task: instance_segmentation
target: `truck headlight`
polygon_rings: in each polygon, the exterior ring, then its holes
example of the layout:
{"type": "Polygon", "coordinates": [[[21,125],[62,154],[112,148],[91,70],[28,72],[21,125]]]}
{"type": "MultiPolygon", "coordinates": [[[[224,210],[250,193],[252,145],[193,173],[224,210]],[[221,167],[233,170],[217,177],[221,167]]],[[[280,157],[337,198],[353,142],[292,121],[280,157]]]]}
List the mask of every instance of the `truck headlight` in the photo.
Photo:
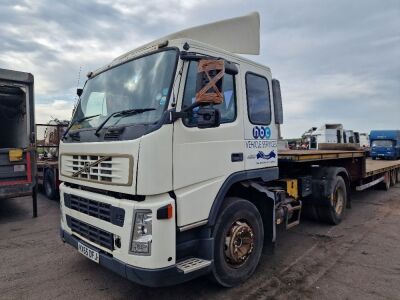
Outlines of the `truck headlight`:
{"type": "Polygon", "coordinates": [[[131,245],[130,249],[132,253],[143,255],[151,255],[152,231],[152,210],[139,210],[141,211],[136,211],[134,223],[132,236],[131,245]]]}

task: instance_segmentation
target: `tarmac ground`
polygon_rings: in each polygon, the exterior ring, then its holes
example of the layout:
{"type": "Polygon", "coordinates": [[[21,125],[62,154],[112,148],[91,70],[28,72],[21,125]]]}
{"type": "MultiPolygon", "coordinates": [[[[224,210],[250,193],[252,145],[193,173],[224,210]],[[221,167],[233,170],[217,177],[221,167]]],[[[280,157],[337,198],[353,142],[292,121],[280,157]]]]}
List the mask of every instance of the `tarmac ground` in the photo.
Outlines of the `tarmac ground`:
{"type": "Polygon", "coordinates": [[[7,299],[165,299],[400,299],[400,183],[386,191],[372,189],[352,194],[352,209],[347,210],[345,219],[339,226],[330,226],[305,220],[298,226],[288,231],[278,231],[278,242],[275,251],[264,249],[260,264],[252,278],[242,285],[230,289],[222,288],[203,277],[177,286],[162,288],[148,288],[133,283],[105,269],[81,255],[73,248],[63,243],[59,237],[59,202],[49,200],[40,194],[38,198],[39,218],[32,219],[31,199],[27,197],[12,199],[0,200],[0,299],[7,299]]]}

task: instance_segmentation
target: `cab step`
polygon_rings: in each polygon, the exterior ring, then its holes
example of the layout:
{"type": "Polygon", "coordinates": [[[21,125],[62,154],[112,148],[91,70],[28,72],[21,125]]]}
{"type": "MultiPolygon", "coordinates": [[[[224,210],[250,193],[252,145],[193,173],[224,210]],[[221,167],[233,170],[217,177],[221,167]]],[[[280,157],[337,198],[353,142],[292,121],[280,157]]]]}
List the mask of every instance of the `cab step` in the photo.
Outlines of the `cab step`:
{"type": "Polygon", "coordinates": [[[211,265],[211,261],[210,260],[206,260],[199,258],[189,258],[176,264],[177,268],[186,274],[209,266],[211,265]]]}

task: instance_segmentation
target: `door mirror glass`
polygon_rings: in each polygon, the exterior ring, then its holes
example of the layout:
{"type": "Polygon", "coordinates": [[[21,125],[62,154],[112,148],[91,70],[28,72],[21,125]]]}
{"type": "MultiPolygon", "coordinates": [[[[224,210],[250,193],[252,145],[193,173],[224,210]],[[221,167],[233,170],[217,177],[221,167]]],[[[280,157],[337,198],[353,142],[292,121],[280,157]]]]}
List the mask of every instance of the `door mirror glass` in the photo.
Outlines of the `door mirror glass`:
{"type": "Polygon", "coordinates": [[[221,124],[220,117],[220,113],[218,109],[211,107],[199,107],[197,113],[198,116],[197,123],[198,128],[210,128],[217,127],[221,124]]]}
{"type": "Polygon", "coordinates": [[[283,111],[281,94],[280,83],[277,79],[272,79],[272,89],[273,95],[274,109],[275,123],[278,124],[283,124],[283,111]]]}

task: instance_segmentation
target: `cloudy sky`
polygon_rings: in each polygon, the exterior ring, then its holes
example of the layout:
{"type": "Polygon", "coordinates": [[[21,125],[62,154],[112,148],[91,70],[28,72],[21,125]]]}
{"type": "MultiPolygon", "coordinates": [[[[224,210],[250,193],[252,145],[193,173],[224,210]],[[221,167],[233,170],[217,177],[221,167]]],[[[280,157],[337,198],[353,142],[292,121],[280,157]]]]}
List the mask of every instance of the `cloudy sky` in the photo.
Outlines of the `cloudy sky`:
{"type": "Polygon", "coordinates": [[[30,72],[35,76],[37,122],[44,122],[53,117],[69,119],[75,99],[75,93],[81,68],[79,86],[83,85],[86,73],[103,65],[119,55],[156,38],[188,27],[258,11],[261,16],[261,54],[251,58],[271,67],[274,77],[280,79],[284,103],[285,121],[283,131],[284,137],[296,137],[310,127],[328,123],[343,123],[346,128],[366,132],[372,129],[400,128],[400,0],[360,0],[356,1],[340,0],[284,0],[278,1],[256,0],[212,0],[132,1],[126,0],[59,1],[47,0],[0,0],[0,67],[30,72]]]}

